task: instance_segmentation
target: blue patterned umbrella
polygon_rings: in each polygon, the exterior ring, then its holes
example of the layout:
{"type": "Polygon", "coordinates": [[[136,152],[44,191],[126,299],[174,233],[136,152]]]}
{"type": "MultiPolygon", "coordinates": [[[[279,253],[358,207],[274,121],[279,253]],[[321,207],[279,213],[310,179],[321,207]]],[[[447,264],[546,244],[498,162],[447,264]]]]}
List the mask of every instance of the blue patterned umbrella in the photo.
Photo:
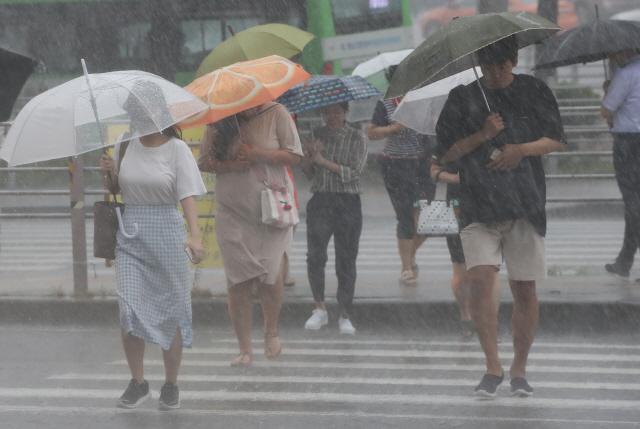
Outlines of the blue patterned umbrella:
{"type": "Polygon", "coordinates": [[[382,95],[378,90],[371,85],[363,78],[359,76],[350,75],[346,76],[334,75],[317,75],[311,77],[307,82],[299,84],[290,89],[277,99],[277,101],[287,107],[291,113],[298,113],[306,110],[318,108],[329,105],[342,102],[373,97],[382,95]]]}

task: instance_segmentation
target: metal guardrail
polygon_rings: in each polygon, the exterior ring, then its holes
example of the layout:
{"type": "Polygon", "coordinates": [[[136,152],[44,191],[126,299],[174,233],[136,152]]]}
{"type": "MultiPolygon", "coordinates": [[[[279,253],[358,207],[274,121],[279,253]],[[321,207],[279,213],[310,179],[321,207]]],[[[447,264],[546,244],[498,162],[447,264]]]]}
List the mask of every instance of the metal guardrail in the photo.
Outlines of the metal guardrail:
{"type": "MultiPolygon", "coordinates": [[[[108,190],[96,189],[84,190],[84,172],[93,173],[102,171],[99,167],[84,167],[82,157],[72,157],[72,169],[65,167],[22,167],[0,168],[0,172],[5,172],[14,174],[27,173],[70,173],[72,184],[69,190],[41,190],[19,189],[0,190],[0,196],[69,196],[71,201],[71,210],[67,213],[0,213],[0,219],[71,219],[72,227],[73,257],[74,263],[74,291],[81,294],[86,292],[88,288],[86,247],[86,227],[84,219],[93,217],[92,213],[85,213],[84,196],[104,196],[109,194],[108,190]]],[[[610,180],[615,178],[615,174],[547,174],[546,178],[552,180],[610,180]]],[[[547,198],[547,203],[601,203],[620,202],[621,198],[547,198]]],[[[558,152],[546,155],[551,161],[560,158],[582,156],[610,157],[613,151],[585,151],[583,152],[558,152]]],[[[599,105],[591,105],[569,106],[564,105],[559,108],[563,115],[570,116],[584,112],[588,115],[594,115],[599,113],[599,105]]],[[[595,126],[566,126],[564,131],[568,134],[588,134],[609,133],[609,127],[597,125],[595,126]]],[[[0,126],[4,127],[5,132],[11,126],[11,122],[2,122],[0,126]]],[[[202,218],[214,218],[215,214],[198,214],[202,218]]],[[[188,142],[189,147],[198,147],[200,142],[188,142]]],[[[594,99],[584,99],[584,103],[594,102],[594,99]]],[[[213,194],[212,190],[207,194],[213,194]]]]}

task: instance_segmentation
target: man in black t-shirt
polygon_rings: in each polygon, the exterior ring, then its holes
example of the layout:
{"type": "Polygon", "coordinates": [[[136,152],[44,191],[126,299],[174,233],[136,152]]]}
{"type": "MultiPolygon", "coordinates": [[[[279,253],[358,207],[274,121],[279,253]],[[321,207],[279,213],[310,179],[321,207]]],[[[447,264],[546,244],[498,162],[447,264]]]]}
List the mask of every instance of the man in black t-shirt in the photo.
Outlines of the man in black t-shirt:
{"type": "Polygon", "coordinates": [[[460,174],[460,234],[471,286],[471,314],[487,361],[487,372],[475,390],[476,396],[494,396],[504,377],[497,346],[497,309],[492,297],[493,278],[504,260],[514,301],[512,325],[515,356],[510,369],[511,391],[514,396],[531,396],[533,391],[526,380],[526,362],[538,323],[538,306],[535,281],[546,278],[546,261],[543,237],[546,233],[546,187],[541,155],[561,149],[566,140],[555,98],[545,83],[531,76],[511,74],[517,63],[517,41],[511,36],[476,52],[483,74],[480,81],[492,112],[488,110],[478,82],[455,88],[450,93],[436,127],[438,145],[435,156],[443,163],[455,162],[460,174]]]}

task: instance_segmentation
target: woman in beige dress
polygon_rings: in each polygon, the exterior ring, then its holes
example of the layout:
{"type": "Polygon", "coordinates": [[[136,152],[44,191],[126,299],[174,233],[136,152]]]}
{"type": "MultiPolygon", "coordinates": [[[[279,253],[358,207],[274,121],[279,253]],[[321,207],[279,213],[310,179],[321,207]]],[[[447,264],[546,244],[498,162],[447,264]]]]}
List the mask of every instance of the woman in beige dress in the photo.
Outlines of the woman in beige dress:
{"type": "Polygon", "coordinates": [[[303,155],[299,138],[295,125],[287,109],[279,104],[271,102],[244,111],[233,117],[208,126],[203,139],[198,165],[202,172],[216,173],[215,189],[216,201],[216,234],[227,279],[229,314],[239,342],[239,355],[231,362],[231,366],[249,366],[252,361],[253,284],[257,285],[264,315],[264,351],[267,358],[275,358],[281,351],[277,323],[283,296],[283,281],[288,273],[288,262],[286,254],[292,239],[292,228],[280,228],[262,223],[261,194],[265,187],[264,182],[259,180],[256,174],[266,173],[267,183],[278,181],[288,184],[289,194],[293,196],[293,188],[284,167],[298,163],[303,155]]]}

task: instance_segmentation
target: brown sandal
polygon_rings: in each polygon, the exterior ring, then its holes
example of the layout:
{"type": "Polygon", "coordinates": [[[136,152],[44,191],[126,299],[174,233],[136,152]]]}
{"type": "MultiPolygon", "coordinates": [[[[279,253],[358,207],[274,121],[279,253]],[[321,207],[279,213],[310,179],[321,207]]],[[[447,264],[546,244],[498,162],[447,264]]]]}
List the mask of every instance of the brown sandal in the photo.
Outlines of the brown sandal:
{"type": "Polygon", "coordinates": [[[280,344],[278,349],[275,353],[272,348],[272,338],[279,338],[279,334],[277,333],[265,333],[264,336],[265,356],[269,359],[273,359],[280,355],[282,348],[280,344]]]}
{"type": "Polygon", "coordinates": [[[230,364],[230,366],[235,367],[246,367],[251,366],[252,362],[252,354],[245,351],[241,351],[238,355],[230,364]],[[246,356],[250,359],[247,363],[245,360],[245,355],[246,356]]]}

